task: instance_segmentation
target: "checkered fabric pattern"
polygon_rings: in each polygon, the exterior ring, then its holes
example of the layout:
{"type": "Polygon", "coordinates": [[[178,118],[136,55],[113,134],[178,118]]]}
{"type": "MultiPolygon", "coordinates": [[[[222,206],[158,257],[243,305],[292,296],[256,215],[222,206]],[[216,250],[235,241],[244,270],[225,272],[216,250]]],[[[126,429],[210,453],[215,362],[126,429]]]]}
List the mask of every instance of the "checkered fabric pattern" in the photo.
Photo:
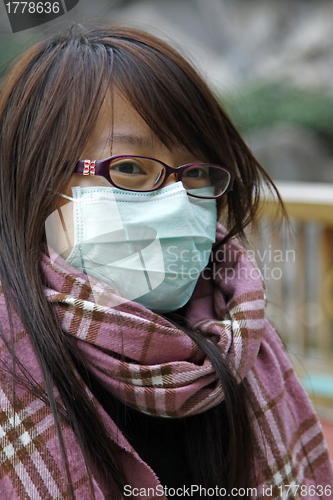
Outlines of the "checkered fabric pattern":
{"type": "MultiPolygon", "coordinates": [[[[189,326],[207,335],[222,348],[233,364],[235,375],[239,381],[245,379],[250,389],[253,425],[257,440],[256,455],[257,499],[266,498],[284,499],[289,498],[324,499],[333,498],[333,475],[332,466],[319,422],[309,400],[296,376],[277,334],[265,318],[265,290],[260,273],[254,261],[234,239],[222,246],[225,230],[218,224],[217,239],[210,262],[200,278],[186,310],[189,326]],[[287,489],[285,485],[304,485],[303,490],[287,489]]],[[[74,337],[85,357],[87,365],[107,389],[127,404],[144,412],[166,418],[183,417],[205,411],[223,400],[224,394],[209,360],[182,330],[157,314],[134,302],[120,300],[111,288],[76,272],[61,259],[43,256],[42,266],[49,285],[45,292],[60,318],[63,330],[74,337]]],[[[31,391],[17,384],[15,413],[13,407],[13,384],[7,368],[12,361],[3,343],[0,349],[0,496],[3,500],[39,499],[43,500],[67,498],[65,473],[52,414],[48,406],[31,391]]],[[[103,409],[95,402],[111,438],[119,445],[120,455],[129,484],[133,487],[156,489],[159,482],[152,470],[141,460],[103,409]]],[[[81,451],[72,430],[63,422],[63,431],[77,500],[91,499],[87,474],[81,451]]],[[[42,376],[29,339],[18,319],[14,318],[16,352],[25,369],[43,386],[42,376]]],[[[93,484],[96,500],[108,499],[107,485],[103,485],[92,462],[93,484]]],[[[0,304],[4,333],[9,336],[7,313],[3,299],[0,304]]],[[[152,500],[152,494],[139,498],[152,500]]]]}

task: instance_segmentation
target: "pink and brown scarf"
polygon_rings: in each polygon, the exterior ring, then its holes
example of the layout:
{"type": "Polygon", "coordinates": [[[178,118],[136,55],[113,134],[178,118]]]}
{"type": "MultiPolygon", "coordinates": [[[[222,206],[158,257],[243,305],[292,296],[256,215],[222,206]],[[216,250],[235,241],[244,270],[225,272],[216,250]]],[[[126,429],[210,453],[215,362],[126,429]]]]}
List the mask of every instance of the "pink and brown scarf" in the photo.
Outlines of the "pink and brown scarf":
{"type": "MultiPolygon", "coordinates": [[[[238,381],[245,378],[250,388],[254,430],[257,438],[256,461],[258,480],[256,498],[333,499],[333,471],[319,421],[294,371],[277,334],[265,318],[265,289],[257,265],[236,240],[221,244],[226,231],[218,223],[217,236],[210,262],[200,278],[186,309],[187,320],[190,327],[211,337],[229,357],[238,381]]],[[[211,363],[193,341],[177,326],[135,302],[120,302],[111,288],[77,272],[61,258],[43,256],[42,267],[49,286],[44,292],[60,318],[64,332],[75,337],[89,368],[109,391],[127,404],[143,412],[162,417],[184,417],[205,411],[223,400],[224,394],[211,363]]],[[[12,379],[0,370],[0,497],[4,500],[46,500],[66,498],[66,479],[52,413],[46,403],[17,383],[16,392],[18,404],[15,416],[13,409],[12,379]]],[[[94,400],[111,438],[117,443],[129,486],[141,489],[140,499],[166,498],[157,493],[158,479],[148,465],[144,463],[100,405],[94,400]]],[[[82,454],[72,430],[64,422],[63,430],[77,500],[91,500],[90,488],[82,454]]],[[[24,366],[43,387],[42,375],[28,336],[18,319],[14,317],[16,353],[24,366]]],[[[107,486],[102,484],[92,462],[91,467],[96,500],[108,499],[107,486]]],[[[1,317],[5,333],[9,335],[9,324],[2,294],[0,298],[1,317]]],[[[3,365],[11,360],[3,342],[0,346],[3,365]]]]}

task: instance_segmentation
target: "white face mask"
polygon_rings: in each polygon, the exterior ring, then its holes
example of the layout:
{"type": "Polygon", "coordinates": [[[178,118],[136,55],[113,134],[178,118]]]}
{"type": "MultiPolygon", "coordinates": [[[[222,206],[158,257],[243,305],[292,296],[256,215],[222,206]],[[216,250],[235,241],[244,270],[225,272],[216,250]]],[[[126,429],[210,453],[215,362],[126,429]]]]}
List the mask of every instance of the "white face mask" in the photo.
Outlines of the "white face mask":
{"type": "Polygon", "coordinates": [[[154,192],[131,192],[109,187],[72,188],[73,198],[69,198],[73,203],[74,231],[74,245],[70,254],[66,260],[69,264],[115,289],[122,298],[135,301],[154,311],[167,312],[175,310],[186,304],[191,297],[200,274],[208,262],[212,245],[215,240],[217,213],[215,200],[199,199],[188,196],[181,182],[178,182],[154,192]]]}

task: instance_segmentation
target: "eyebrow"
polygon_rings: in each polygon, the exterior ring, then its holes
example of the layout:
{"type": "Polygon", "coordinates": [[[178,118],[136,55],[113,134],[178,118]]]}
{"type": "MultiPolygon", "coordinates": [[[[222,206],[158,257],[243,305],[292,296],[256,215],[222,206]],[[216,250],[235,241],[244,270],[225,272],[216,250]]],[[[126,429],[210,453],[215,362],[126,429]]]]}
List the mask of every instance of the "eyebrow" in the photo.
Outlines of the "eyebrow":
{"type": "MultiPolygon", "coordinates": [[[[113,134],[115,135],[106,136],[101,138],[96,141],[95,145],[102,145],[104,146],[108,144],[112,145],[117,144],[123,144],[138,147],[149,149],[153,149],[156,145],[156,141],[149,137],[131,134],[113,134]]],[[[177,144],[177,150],[184,152],[190,152],[185,146],[181,144],[177,144]]]]}
{"type": "Polygon", "coordinates": [[[109,143],[114,144],[116,143],[121,144],[125,144],[133,146],[138,146],[142,147],[153,148],[154,145],[153,140],[147,137],[137,135],[125,134],[114,134],[116,135],[101,138],[97,140],[96,145],[101,145],[109,143]]]}

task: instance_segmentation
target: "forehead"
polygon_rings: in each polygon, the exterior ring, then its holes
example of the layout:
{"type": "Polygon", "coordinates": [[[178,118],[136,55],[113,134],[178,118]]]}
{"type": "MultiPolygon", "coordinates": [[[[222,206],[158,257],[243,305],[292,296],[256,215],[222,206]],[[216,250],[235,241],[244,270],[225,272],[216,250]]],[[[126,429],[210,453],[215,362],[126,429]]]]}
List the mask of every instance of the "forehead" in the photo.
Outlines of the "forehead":
{"type": "Polygon", "coordinates": [[[88,143],[92,143],[100,147],[104,146],[110,148],[114,143],[143,146],[152,146],[160,142],[148,125],[145,121],[129,102],[119,91],[115,90],[112,93],[108,92],[101,108],[92,134],[88,143]]]}
{"type": "MultiPolygon", "coordinates": [[[[106,156],[115,148],[120,147],[137,148],[141,150],[160,150],[166,147],[151,129],[147,123],[135,109],[125,96],[119,90],[115,89],[108,92],[101,107],[95,126],[85,149],[89,150],[98,148],[99,152],[104,151],[106,156]]],[[[180,152],[189,152],[183,145],[174,143],[174,149],[180,152]]]]}

